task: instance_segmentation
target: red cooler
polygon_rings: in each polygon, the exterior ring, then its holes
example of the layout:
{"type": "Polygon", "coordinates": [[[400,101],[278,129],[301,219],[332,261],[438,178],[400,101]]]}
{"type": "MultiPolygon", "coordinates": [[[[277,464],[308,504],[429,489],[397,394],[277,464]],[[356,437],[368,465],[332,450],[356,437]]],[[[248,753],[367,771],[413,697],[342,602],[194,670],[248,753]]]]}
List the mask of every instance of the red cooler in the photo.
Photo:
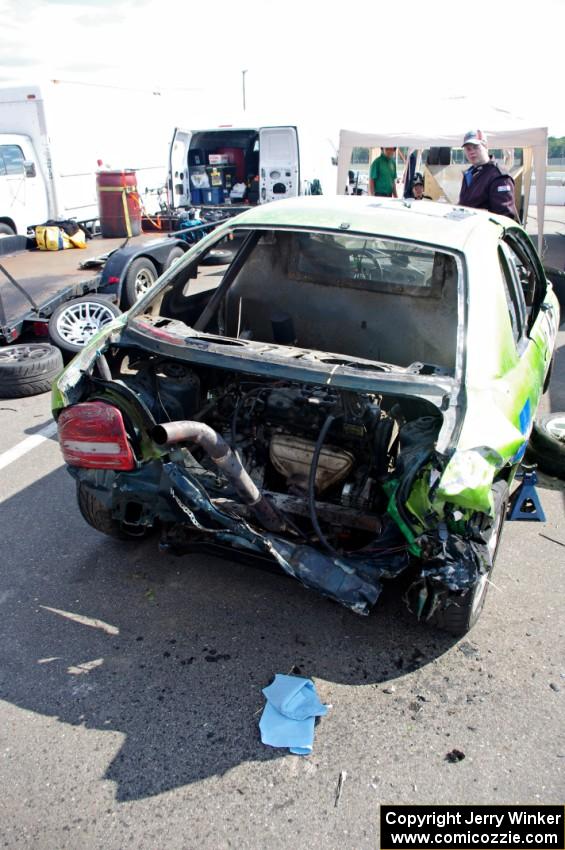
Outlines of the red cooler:
{"type": "Polygon", "coordinates": [[[136,172],[132,170],[113,170],[97,172],[97,188],[101,233],[103,237],[126,237],[139,235],[141,231],[141,205],[137,185],[136,172]]]}

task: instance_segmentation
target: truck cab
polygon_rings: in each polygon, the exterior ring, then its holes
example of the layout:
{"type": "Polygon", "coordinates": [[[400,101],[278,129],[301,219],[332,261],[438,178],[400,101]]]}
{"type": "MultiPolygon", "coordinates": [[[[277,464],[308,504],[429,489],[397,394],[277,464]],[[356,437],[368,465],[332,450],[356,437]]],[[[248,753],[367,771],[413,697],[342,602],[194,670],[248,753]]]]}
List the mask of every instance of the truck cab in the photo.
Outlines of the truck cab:
{"type": "Polygon", "coordinates": [[[45,183],[39,167],[38,158],[30,137],[25,135],[0,133],[0,236],[18,233],[24,235],[30,225],[39,223],[48,219],[48,201],[45,183]]]}
{"type": "Polygon", "coordinates": [[[297,128],[293,126],[272,126],[256,128],[221,128],[191,131],[176,128],[170,148],[169,169],[169,191],[171,207],[199,207],[241,205],[247,207],[301,194],[298,137],[297,128]]]}

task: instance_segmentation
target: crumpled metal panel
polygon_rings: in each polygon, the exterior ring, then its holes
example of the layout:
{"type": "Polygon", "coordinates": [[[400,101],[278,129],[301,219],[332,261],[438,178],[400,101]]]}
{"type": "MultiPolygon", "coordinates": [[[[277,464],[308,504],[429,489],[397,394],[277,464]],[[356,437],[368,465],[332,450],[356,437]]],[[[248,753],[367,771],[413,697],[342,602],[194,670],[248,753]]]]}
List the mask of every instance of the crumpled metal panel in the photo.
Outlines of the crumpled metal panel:
{"type": "Polygon", "coordinates": [[[462,508],[466,508],[486,513],[492,516],[493,512],[492,487],[495,474],[504,466],[504,461],[499,453],[485,446],[481,446],[471,450],[456,452],[449,461],[447,465],[435,494],[435,502],[450,502],[462,508]]]}
{"type": "Polygon", "coordinates": [[[300,542],[295,543],[251,526],[245,521],[219,511],[210,501],[204,489],[175,463],[170,462],[163,465],[164,472],[171,484],[170,497],[180,512],[196,529],[218,537],[223,542],[230,542],[240,547],[242,540],[257,552],[270,554],[285,572],[297,579],[303,584],[342,604],[357,613],[366,615],[377,601],[382,588],[381,579],[396,576],[408,566],[408,554],[393,524],[374,546],[353,555],[336,556],[300,542]]]}

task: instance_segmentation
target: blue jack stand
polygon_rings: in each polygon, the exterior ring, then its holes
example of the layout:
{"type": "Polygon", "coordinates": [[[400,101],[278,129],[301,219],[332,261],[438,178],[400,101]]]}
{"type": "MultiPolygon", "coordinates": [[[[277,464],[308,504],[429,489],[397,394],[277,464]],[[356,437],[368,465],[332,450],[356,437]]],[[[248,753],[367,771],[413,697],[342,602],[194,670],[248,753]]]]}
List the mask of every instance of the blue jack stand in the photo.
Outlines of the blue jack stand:
{"type": "Polygon", "coordinates": [[[512,498],[512,504],[508,520],[515,520],[536,521],[545,522],[546,518],[538,495],[535,486],[537,483],[537,475],[535,469],[525,469],[515,477],[522,477],[522,482],[512,498]]]}

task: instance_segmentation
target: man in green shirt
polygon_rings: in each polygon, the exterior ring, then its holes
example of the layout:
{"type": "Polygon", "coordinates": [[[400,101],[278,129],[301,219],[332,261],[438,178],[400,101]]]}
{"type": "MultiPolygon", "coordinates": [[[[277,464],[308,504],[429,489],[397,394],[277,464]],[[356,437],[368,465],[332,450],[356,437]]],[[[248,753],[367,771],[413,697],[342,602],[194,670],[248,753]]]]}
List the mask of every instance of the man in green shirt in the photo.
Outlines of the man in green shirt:
{"type": "Polygon", "coordinates": [[[369,195],[376,196],[393,197],[397,197],[396,188],[396,179],[397,175],[395,158],[396,154],[396,147],[384,147],[382,151],[381,155],[374,160],[371,165],[369,177],[369,195]]]}

